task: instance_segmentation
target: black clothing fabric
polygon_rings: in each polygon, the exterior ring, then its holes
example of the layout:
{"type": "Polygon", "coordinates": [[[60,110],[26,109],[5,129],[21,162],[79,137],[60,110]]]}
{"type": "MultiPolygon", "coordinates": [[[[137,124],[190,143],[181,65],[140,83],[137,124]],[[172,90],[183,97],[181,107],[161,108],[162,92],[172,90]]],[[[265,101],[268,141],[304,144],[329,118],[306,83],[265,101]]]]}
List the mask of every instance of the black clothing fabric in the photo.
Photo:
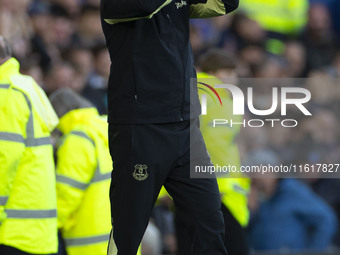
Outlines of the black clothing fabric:
{"type": "MultiPolygon", "coordinates": [[[[3,255],[39,255],[37,254],[27,253],[25,252],[10,246],[2,245],[0,245],[0,254],[3,255]]],[[[38,254],[41,255],[58,255],[56,254],[38,254]]]]}
{"type": "Polygon", "coordinates": [[[225,244],[228,250],[228,254],[231,255],[246,255],[250,254],[249,250],[250,251],[246,233],[246,231],[239,223],[234,217],[226,206],[222,204],[222,211],[225,224],[225,244]]]}
{"type": "MultiPolygon", "coordinates": [[[[224,224],[221,209],[221,202],[216,179],[190,179],[190,167],[196,165],[212,165],[198,126],[200,109],[196,82],[191,78],[196,78],[189,35],[190,0],[174,0],[169,2],[165,0],[101,0],[101,21],[111,59],[111,65],[108,89],[109,146],[113,162],[113,168],[110,194],[113,229],[112,233],[113,241],[109,245],[110,253],[116,244],[119,255],[135,255],[149,220],[153,206],[163,184],[174,200],[176,209],[193,218],[195,232],[198,240],[195,244],[195,255],[227,255],[224,243],[224,224]],[[190,144],[194,144],[195,151],[190,150],[190,144]],[[121,19],[141,18],[133,21],[121,19]],[[152,18],[144,18],[152,14],[152,18]]],[[[222,13],[217,12],[215,16],[222,15],[237,8],[239,0],[221,0],[222,4],[218,2],[212,2],[213,6],[222,7],[222,13]]],[[[193,0],[193,3],[202,3],[206,0],[193,0]]]]}
{"type": "MultiPolygon", "coordinates": [[[[225,224],[225,237],[224,242],[227,249],[229,255],[249,255],[249,246],[245,230],[237,221],[233,216],[225,205],[221,205],[224,220],[225,224]]],[[[175,218],[175,225],[177,240],[177,255],[199,254],[195,246],[195,244],[199,241],[197,237],[194,232],[194,224],[191,218],[184,214],[180,211],[176,211],[175,218]]]]}
{"type": "MultiPolygon", "coordinates": [[[[190,82],[192,78],[196,78],[192,52],[189,35],[189,21],[190,1],[175,0],[164,7],[150,19],[145,18],[127,22],[122,22],[111,25],[105,22],[105,19],[144,17],[152,13],[166,1],[164,0],[101,0],[101,7],[102,27],[105,35],[112,63],[108,87],[108,106],[109,110],[108,117],[109,123],[123,124],[142,123],[165,123],[181,121],[196,117],[200,114],[200,106],[197,91],[197,86],[195,82],[190,82]]],[[[234,10],[238,4],[238,0],[223,0],[227,12],[234,10]]]]}
{"type": "Polygon", "coordinates": [[[113,228],[113,238],[118,250],[118,255],[135,255],[138,247],[148,223],[151,212],[163,183],[169,194],[173,197],[176,209],[191,218],[195,226],[193,230],[196,234],[198,242],[194,245],[198,253],[191,253],[197,255],[226,255],[227,252],[223,242],[224,238],[224,224],[221,209],[221,202],[216,179],[190,179],[190,165],[211,165],[201,133],[198,126],[199,119],[189,121],[163,124],[125,125],[109,124],[109,130],[110,150],[114,164],[110,191],[111,209],[113,228]],[[195,155],[190,155],[190,137],[195,140],[195,155]],[[195,163],[190,159],[195,158],[195,163]]]}

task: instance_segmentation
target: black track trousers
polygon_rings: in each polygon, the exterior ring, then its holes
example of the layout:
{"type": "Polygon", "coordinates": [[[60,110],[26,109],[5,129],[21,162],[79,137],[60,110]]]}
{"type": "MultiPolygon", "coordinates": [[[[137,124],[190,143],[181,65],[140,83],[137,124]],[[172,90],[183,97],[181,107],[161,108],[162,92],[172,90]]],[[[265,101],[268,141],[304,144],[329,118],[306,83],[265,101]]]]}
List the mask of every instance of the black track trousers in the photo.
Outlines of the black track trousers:
{"type": "MultiPolygon", "coordinates": [[[[227,248],[229,255],[249,255],[249,247],[246,235],[245,230],[234,217],[230,212],[226,206],[222,204],[222,211],[224,219],[225,225],[225,244],[227,248]]],[[[181,212],[176,212],[175,217],[175,221],[177,240],[177,255],[197,254],[198,252],[196,251],[195,242],[199,242],[193,233],[194,224],[190,224],[191,219],[186,216],[181,214],[181,212]]]]}
{"type": "Polygon", "coordinates": [[[194,249],[198,251],[195,255],[228,255],[223,241],[224,237],[224,222],[221,210],[221,201],[216,179],[212,178],[190,178],[190,165],[211,165],[209,156],[206,149],[203,138],[199,129],[199,118],[176,123],[158,124],[119,125],[115,124],[109,124],[109,136],[110,150],[113,161],[113,168],[110,192],[112,222],[113,228],[108,249],[108,255],[135,255],[148,223],[150,214],[163,184],[174,200],[176,208],[189,217],[194,223],[194,230],[198,240],[194,249]],[[195,155],[190,155],[190,136],[195,148],[195,155]]]}

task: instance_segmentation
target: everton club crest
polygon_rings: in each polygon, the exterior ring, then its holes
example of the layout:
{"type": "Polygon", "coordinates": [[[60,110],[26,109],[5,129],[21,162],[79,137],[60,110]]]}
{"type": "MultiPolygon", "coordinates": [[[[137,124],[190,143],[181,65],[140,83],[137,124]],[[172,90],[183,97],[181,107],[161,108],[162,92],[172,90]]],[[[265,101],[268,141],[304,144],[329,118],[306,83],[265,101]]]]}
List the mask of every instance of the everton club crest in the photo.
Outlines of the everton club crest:
{"type": "Polygon", "coordinates": [[[139,181],[143,181],[144,180],[148,177],[147,166],[145,165],[140,164],[136,164],[135,167],[133,174],[132,174],[135,179],[139,181]]]}

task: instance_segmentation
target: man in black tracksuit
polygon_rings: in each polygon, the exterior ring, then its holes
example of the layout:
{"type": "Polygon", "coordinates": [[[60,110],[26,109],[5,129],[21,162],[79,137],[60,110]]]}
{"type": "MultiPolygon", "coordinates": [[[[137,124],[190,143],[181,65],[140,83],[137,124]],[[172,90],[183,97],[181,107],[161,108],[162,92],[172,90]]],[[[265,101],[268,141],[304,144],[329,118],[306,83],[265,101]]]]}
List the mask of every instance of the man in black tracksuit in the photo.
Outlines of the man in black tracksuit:
{"type": "Polygon", "coordinates": [[[114,162],[110,194],[113,229],[108,250],[109,255],[135,255],[149,219],[150,214],[162,184],[174,199],[177,209],[186,214],[194,223],[193,236],[196,241],[193,250],[196,254],[212,255],[228,254],[223,243],[224,227],[220,198],[216,179],[190,179],[190,167],[197,165],[211,165],[198,124],[200,108],[196,84],[190,80],[196,77],[189,37],[189,18],[203,18],[223,15],[237,8],[239,0],[101,0],[102,25],[112,62],[108,88],[109,120],[109,135],[110,151],[114,162]],[[190,150],[190,144],[196,151],[190,150]]]}

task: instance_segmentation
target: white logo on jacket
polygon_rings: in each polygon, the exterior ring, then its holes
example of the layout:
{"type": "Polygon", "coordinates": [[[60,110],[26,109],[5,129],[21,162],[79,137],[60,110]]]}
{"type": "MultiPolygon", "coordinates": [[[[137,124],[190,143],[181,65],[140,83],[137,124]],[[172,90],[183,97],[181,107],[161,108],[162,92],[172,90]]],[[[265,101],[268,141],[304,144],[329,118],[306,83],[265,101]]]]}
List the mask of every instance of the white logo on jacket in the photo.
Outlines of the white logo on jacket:
{"type": "Polygon", "coordinates": [[[182,8],[182,7],[187,5],[187,2],[185,0],[181,0],[181,2],[177,3],[176,1],[175,5],[176,3],[176,7],[177,9],[182,8]]]}

